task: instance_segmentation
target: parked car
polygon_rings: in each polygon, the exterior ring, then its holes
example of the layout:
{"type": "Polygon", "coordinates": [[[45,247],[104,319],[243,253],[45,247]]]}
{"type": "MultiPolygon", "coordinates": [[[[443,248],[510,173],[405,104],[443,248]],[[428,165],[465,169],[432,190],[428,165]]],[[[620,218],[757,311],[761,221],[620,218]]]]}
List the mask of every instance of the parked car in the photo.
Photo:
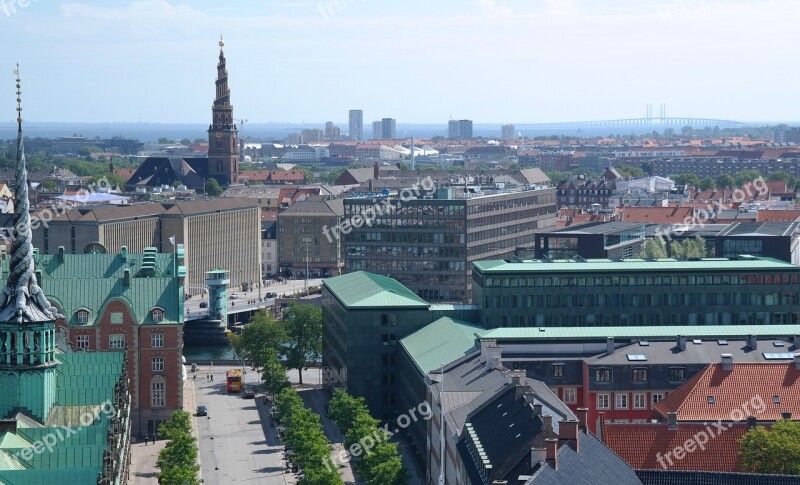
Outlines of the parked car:
{"type": "Polygon", "coordinates": [[[200,308],[208,308],[208,302],[205,301],[201,301],[199,305],[200,308]]]}
{"type": "Polygon", "coordinates": [[[245,390],[242,396],[245,399],[254,399],[255,397],[255,393],[250,389],[246,389],[248,390],[245,390]]]}
{"type": "Polygon", "coordinates": [[[278,297],[277,293],[273,292],[267,292],[266,294],[266,298],[276,298],[278,297]]]}
{"type": "Polygon", "coordinates": [[[196,416],[207,416],[208,414],[207,409],[205,405],[198,405],[197,408],[196,412],[196,416]]]}
{"type": "Polygon", "coordinates": [[[239,298],[238,294],[234,293],[232,293],[229,298],[232,300],[238,299],[239,298]]]}

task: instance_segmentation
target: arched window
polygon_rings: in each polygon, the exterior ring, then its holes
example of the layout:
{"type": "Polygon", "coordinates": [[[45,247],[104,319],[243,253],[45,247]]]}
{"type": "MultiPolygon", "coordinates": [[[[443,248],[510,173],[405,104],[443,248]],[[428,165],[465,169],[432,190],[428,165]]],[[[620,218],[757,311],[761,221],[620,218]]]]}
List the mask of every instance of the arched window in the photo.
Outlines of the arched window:
{"type": "Polygon", "coordinates": [[[152,312],[152,318],[153,322],[158,323],[159,323],[164,320],[163,319],[164,315],[164,311],[160,309],[154,309],[152,312]]]}
{"type": "Polygon", "coordinates": [[[80,310],[76,312],[76,320],[78,324],[87,324],[88,322],[89,316],[89,312],[86,310],[80,310]]]}

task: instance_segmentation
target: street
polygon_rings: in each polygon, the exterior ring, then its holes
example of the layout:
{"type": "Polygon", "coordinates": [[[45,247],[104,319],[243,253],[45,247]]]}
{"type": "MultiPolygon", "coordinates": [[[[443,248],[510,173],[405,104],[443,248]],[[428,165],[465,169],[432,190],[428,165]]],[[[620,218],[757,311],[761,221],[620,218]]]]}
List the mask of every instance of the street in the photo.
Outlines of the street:
{"type": "MultiPolygon", "coordinates": [[[[263,286],[262,288],[244,292],[233,289],[228,289],[228,306],[229,310],[260,308],[274,304],[274,298],[269,299],[264,303],[257,301],[261,298],[265,297],[267,293],[275,293],[280,297],[283,295],[292,295],[303,291],[305,287],[305,279],[298,280],[287,280],[283,283],[273,283],[268,286],[263,286]],[[234,299],[229,299],[232,293],[238,296],[234,299]],[[246,303],[252,300],[257,303],[246,303]]],[[[184,302],[184,307],[187,319],[205,318],[208,314],[208,308],[200,308],[201,302],[208,302],[207,295],[204,291],[203,294],[194,296],[184,302]]],[[[322,285],[322,279],[318,278],[308,280],[309,287],[322,285]]]]}

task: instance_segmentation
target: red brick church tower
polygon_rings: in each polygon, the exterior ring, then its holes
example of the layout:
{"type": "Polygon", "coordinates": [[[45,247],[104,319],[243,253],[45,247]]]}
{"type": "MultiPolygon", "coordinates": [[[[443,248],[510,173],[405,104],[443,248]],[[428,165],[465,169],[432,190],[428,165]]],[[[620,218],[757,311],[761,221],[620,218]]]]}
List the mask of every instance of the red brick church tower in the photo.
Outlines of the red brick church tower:
{"type": "Polygon", "coordinates": [[[233,107],[230,102],[230,90],[228,86],[228,74],[226,68],[226,60],[224,54],[224,43],[221,36],[219,44],[220,48],[219,61],[217,68],[216,94],[212,109],[212,123],[209,128],[208,171],[208,176],[216,179],[223,185],[233,185],[239,183],[239,163],[237,129],[233,117],[233,107]]]}

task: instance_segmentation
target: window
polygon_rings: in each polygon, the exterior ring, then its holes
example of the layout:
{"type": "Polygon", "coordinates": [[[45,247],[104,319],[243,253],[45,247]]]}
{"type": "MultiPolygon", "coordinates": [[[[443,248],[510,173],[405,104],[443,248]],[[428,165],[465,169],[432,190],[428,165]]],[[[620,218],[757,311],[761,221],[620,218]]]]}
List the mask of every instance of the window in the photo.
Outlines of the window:
{"type": "Polygon", "coordinates": [[[151,382],[151,407],[165,407],[165,381],[163,376],[154,376],[151,382]]]}
{"type": "Polygon", "coordinates": [[[164,314],[163,310],[158,309],[154,309],[152,312],[152,318],[153,322],[158,323],[163,321],[164,314]]]}
{"type": "Polygon", "coordinates": [[[680,382],[684,380],[684,369],[682,368],[670,368],[669,371],[669,381],[674,382],[680,382]]]}
{"type": "Polygon", "coordinates": [[[665,398],[663,393],[653,393],[652,396],[652,404],[656,404],[665,398]]]}
{"type": "Polygon", "coordinates": [[[634,369],[633,370],[633,379],[632,377],[633,382],[646,382],[647,380],[647,369],[643,368],[636,368],[634,369]]]}
{"type": "Polygon", "coordinates": [[[120,312],[112,312],[110,315],[110,323],[113,324],[122,324],[123,322],[123,314],[120,312]]]}
{"type": "Polygon", "coordinates": [[[76,313],[76,319],[78,324],[88,324],[89,312],[85,310],[81,310],[76,313]]]}
{"type": "Polygon", "coordinates": [[[609,409],[610,407],[610,403],[609,394],[598,394],[597,397],[597,409],[609,409]]]}
{"type": "Polygon", "coordinates": [[[151,334],[151,347],[164,347],[164,334],[160,333],[153,333],[155,334],[151,334]]]}
{"type": "Polygon", "coordinates": [[[83,350],[88,350],[89,346],[89,336],[87,335],[77,335],[76,340],[76,347],[83,350]]]}
{"type": "Polygon", "coordinates": [[[563,377],[564,375],[564,365],[562,364],[553,364],[552,369],[553,367],[553,376],[556,377],[563,377]]]}
{"type": "Polygon", "coordinates": [[[109,349],[123,349],[126,347],[125,334],[110,334],[109,337],[109,349]]]}
{"type": "Polygon", "coordinates": [[[565,403],[569,404],[573,404],[577,403],[577,396],[576,389],[574,388],[565,388],[563,393],[564,399],[563,399],[565,403]]]}
{"type": "Polygon", "coordinates": [[[626,393],[622,394],[615,394],[615,408],[618,409],[627,409],[628,407],[628,395],[629,394],[626,393]]]}
{"type": "Polygon", "coordinates": [[[634,394],[633,397],[633,408],[636,409],[646,409],[647,405],[646,394],[634,394]]]}
{"type": "Polygon", "coordinates": [[[598,382],[610,382],[610,369],[596,369],[595,372],[595,381],[598,382]]]}
{"type": "Polygon", "coordinates": [[[164,370],[164,358],[162,357],[155,357],[153,358],[152,359],[152,363],[151,368],[153,372],[163,372],[164,370]]]}

